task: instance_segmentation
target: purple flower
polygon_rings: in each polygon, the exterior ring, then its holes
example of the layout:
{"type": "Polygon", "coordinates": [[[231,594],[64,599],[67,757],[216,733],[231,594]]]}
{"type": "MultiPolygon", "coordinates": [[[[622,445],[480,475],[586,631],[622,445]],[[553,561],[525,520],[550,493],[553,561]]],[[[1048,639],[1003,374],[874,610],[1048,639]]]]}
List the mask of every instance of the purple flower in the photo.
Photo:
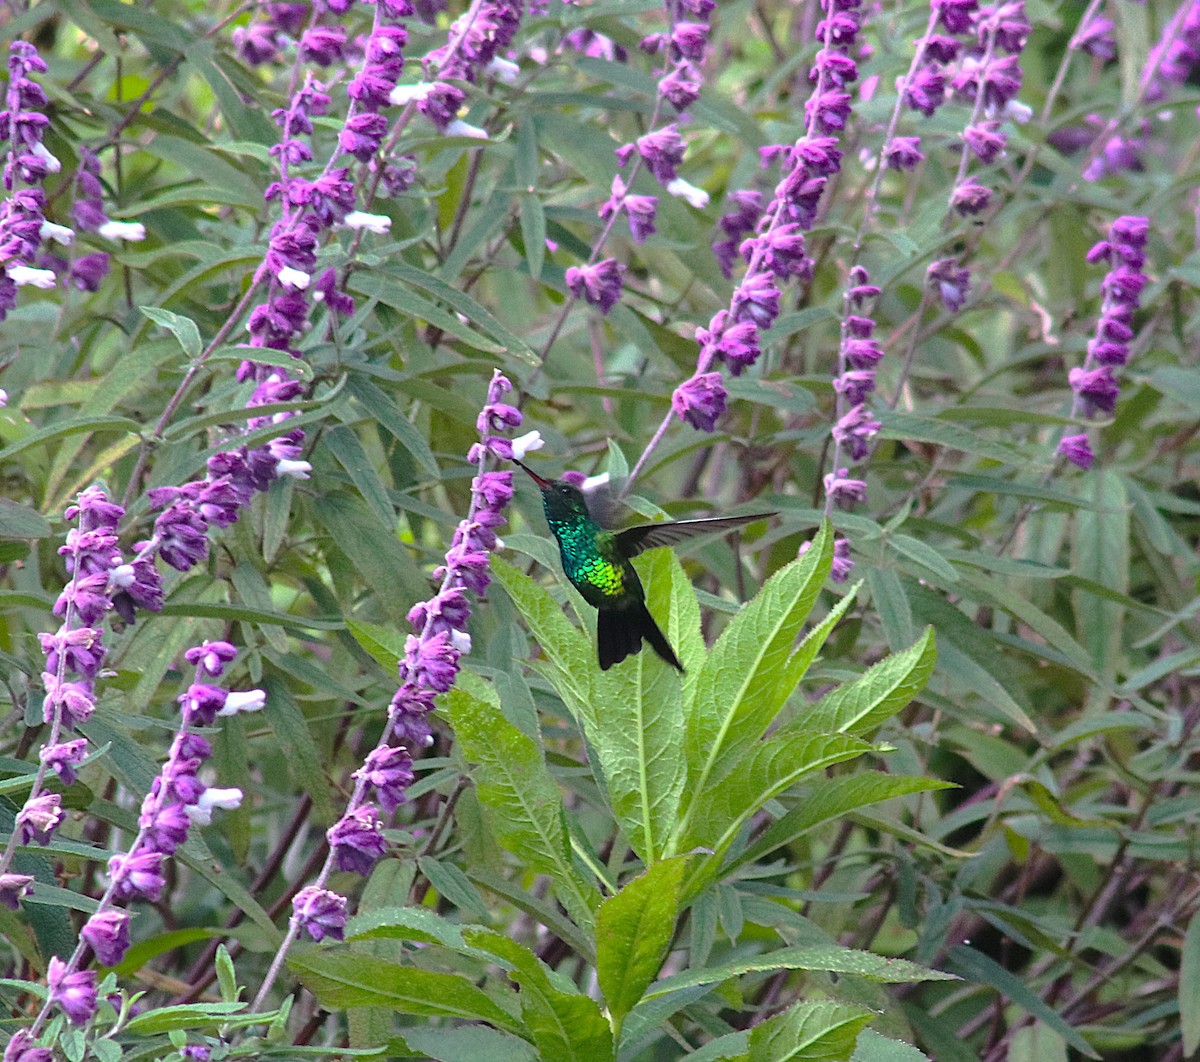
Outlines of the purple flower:
{"type": "MultiPolygon", "coordinates": [[[[869,451],[869,443],[875,437],[882,426],[880,422],[874,419],[865,405],[857,404],[841,417],[833,429],[832,433],[836,441],[844,447],[854,461],[859,461],[866,457],[869,451]]],[[[871,386],[868,390],[873,389],[874,381],[872,373],[871,386]]],[[[847,372],[840,379],[844,379],[852,374],[847,372]]]]}
{"type": "Polygon", "coordinates": [[[658,199],[654,196],[628,194],[624,180],[618,175],[614,175],[610,198],[600,207],[599,214],[602,220],[607,220],[619,210],[624,209],[627,215],[633,241],[639,244],[656,231],[655,226],[658,199]]]}
{"type": "Polygon", "coordinates": [[[444,133],[449,125],[456,117],[465,99],[465,93],[456,87],[443,82],[437,82],[417,101],[417,110],[434,124],[438,131],[444,133]]]}
{"type": "Polygon", "coordinates": [[[68,973],[68,965],[55,956],[50,958],[46,974],[50,1001],[57,1004],[72,1023],[78,1025],[85,1024],[94,1014],[97,1006],[96,973],[90,970],[68,973]]]}
{"type": "Polygon", "coordinates": [[[52,745],[43,746],[39,754],[41,760],[53,769],[66,787],[71,785],[76,777],[76,770],[86,757],[87,738],[81,738],[52,745]]]}
{"type": "Polygon", "coordinates": [[[990,202],[992,191],[981,184],[973,177],[967,177],[953,189],[950,199],[950,204],[954,210],[962,216],[970,216],[980,213],[987,208],[990,202]]]}
{"type": "Polygon", "coordinates": [[[18,1029],[12,1036],[5,1050],[3,1057],[3,1062],[54,1062],[54,1052],[49,1048],[37,1046],[33,1038],[26,1029],[18,1029]]]}
{"type": "Polygon", "coordinates": [[[20,843],[28,845],[31,841],[43,846],[49,843],[53,834],[65,817],[65,813],[61,807],[61,799],[58,794],[44,793],[27,801],[16,817],[16,826],[21,839],[20,843]]]}
{"type": "Polygon", "coordinates": [[[825,474],[823,481],[825,491],[833,504],[840,508],[850,508],[856,503],[866,502],[866,483],[862,480],[850,478],[848,468],[842,468],[833,473],[825,474]]]}
{"type": "Polygon", "coordinates": [[[1082,433],[1063,437],[1058,444],[1057,453],[1085,471],[1090,470],[1094,462],[1094,454],[1091,448],[1087,433],[1082,433]]]}
{"type": "Polygon", "coordinates": [[[758,326],[751,320],[736,322],[728,311],[720,310],[713,318],[708,328],[697,328],[696,338],[701,347],[702,364],[709,365],[718,358],[728,364],[732,373],[736,376],[756,362],[760,354],[758,326]]]}
{"type": "Polygon", "coordinates": [[[301,59],[322,66],[329,66],[336,60],[341,60],[346,42],[345,31],[339,28],[323,26],[312,26],[306,30],[300,38],[299,51],[301,59]]]}
{"type": "Polygon", "coordinates": [[[680,21],[673,26],[670,39],[673,53],[677,58],[682,58],[699,62],[703,60],[708,43],[710,29],[707,24],[696,22],[680,21]]]}
{"type": "Polygon", "coordinates": [[[1023,0],[1010,0],[980,10],[976,23],[977,36],[980,47],[986,47],[988,36],[994,36],[997,46],[1013,55],[1022,51],[1031,28],[1026,14],[1023,0]]]}
{"type": "MultiPolygon", "coordinates": [[[[427,602],[420,603],[411,610],[407,617],[418,632],[429,625],[431,633],[448,630],[465,630],[470,614],[470,609],[463,587],[452,587],[440,592],[427,602]]],[[[511,485],[511,473],[496,473],[484,473],[484,475],[509,475],[511,485]]]]}
{"type": "Polygon", "coordinates": [[[31,893],[34,879],[31,875],[8,873],[2,873],[0,877],[0,903],[14,911],[19,910],[21,899],[31,893]]]}
{"type": "Polygon", "coordinates": [[[1101,411],[1107,413],[1113,412],[1119,392],[1119,386],[1113,376],[1113,367],[1105,365],[1095,369],[1073,368],[1069,374],[1069,383],[1087,412],[1101,411]]]}
{"type": "Polygon", "coordinates": [[[833,558],[830,577],[835,583],[843,583],[847,581],[854,567],[854,562],[851,558],[850,542],[845,536],[835,538],[833,549],[833,558]]]}
{"type": "Polygon", "coordinates": [[[978,8],[978,0],[931,0],[931,7],[939,13],[939,20],[948,32],[954,34],[963,34],[972,28],[974,14],[978,8]]]}
{"type": "Polygon", "coordinates": [[[999,131],[1000,125],[999,121],[986,121],[973,125],[967,126],[963,133],[964,142],[983,164],[990,164],[1002,155],[1007,141],[1006,135],[999,131]]]}
{"type": "Polygon", "coordinates": [[[223,674],[226,664],[230,662],[236,657],[237,649],[227,641],[206,641],[202,645],[190,648],[185,653],[185,660],[189,663],[202,669],[212,676],[219,676],[223,674]]]}
{"type": "Polygon", "coordinates": [[[734,293],[731,302],[731,313],[736,320],[752,320],[759,328],[768,329],[779,314],[781,292],[775,285],[775,276],[768,271],[748,273],[734,293]]]}
{"type": "Polygon", "coordinates": [[[327,937],[336,940],[342,940],[347,919],[346,912],[348,903],[347,898],[333,891],[312,886],[307,886],[299,891],[293,899],[293,919],[316,943],[327,937]]]}
{"type": "Polygon", "coordinates": [[[362,768],[355,772],[355,777],[365,778],[375,790],[377,798],[385,813],[392,813],[406,799],[405,792],[414,781],[413,762],[407,750],[402,747],[378,746],[368,755],[362,768]]]}
{"type": "Polygon", "coordinates": [[[353,156],[361,162],[368,162],[379,149],[388,128],[387,119],[381,114],[365,112],[354,115],[348,119],[339,135],[339,143],[343,151],[353,156]]]}
{"type": "Polygon", "coordinates": [[[968,269],[959,267],[955,259],[941,259],[933,263],[928,269],[926,275],[927,283],[936,285],[942,304],[952,313],[957,313],[965,303],[970,288],[970,274],[968,269]]]}
{"type": "Polygon", "coordinates": [[[710,432],[714,430],[716,421],[726,410],[727,393],[718,371],[699,374],[678,386],[672,395],[672,409],[676,415],[698,429],[710,432]]]}
{"type": "Polygon", "coordinates": [[[153,903],[158,901],[165,886],[165,877],[162,870],[163,854],[156,851],[145,851],[136,853],[119,854],[109,859],[108,868],[115,887],[115,895],[124,899],[141,898],[153,903]]]}
{"type": "Polygon", "coordinates": [[[387,844],[383,834],[383,822],[378,818],[374,804],[364,804],[350,811],[327,831],[326,837],[334,853],[336,864],[339,870],[355,872],[365,877],[386,850],[387,844]]]}
{"type": "Polygon", "coordinates": [[[913,170],[926,158],[920,149],[920,138],[915,136],[895,136],[887,145],[884,150],[884,163],[892,169],[901,170],[913,170]]]}
{"type": "Polygon", "coordinates": [[[677,167],[681,164],[685,150],[685,146],[679,134],[677,125],[672,124],[660,130],[652,131],[637,139],[636,146],[638,153],[652,175],[663,185],[668,184],[677,177],[677,167]]]}
{"type": "Polygon", "coordinates": [[[927,116],[932,116],[945,100],[946,78],[940,70],[927,66],[919,69],[912,78],[907,81],[904,87],[904,99],[907,106],[927,116]]]}
{"type": "Polygon", "coordinates": [[[622,288],[621,274],[625,268],[614,259],[608,258],[594,264],[568,268],[565,279],[569,292],[577,298],[583,298],[590,304],[598,306],[603,314],[607,314],[619,300],[622,288]]]}
{"type": "Polygon", "coordinates": [[[1080,25],[1071,42],[1072,46],[1080,49],[1102,60],[1109,60],[1116,56],[1116,42],[1114,36],[1115,24],[1110,20],[1099,15],[1095,15],[1086,22],[1080,25]]]}
{"type": "Polygon", "coordinates": [[[699,98],[702,86],[702,81],[698,68],[685,60],[674,65],[668,74],[658,81],[658,92],[677,112],[682,113],[699,98]]]}
{"type": "Polygon", "coordinates": [[[80,936],[92,949],[101,965],[114,966],[121,962],[130,946],[129,924],[130,916],[126,911],[116,908],[109,908],[93,914],[80,932],[80,936]]]}
{"type": "Polygon", "coordinates": [[[185,692],[178,699],[182,709],[184,721],[190,726],[211,726],[220,710],[224,708],[228,694],[227,690],[211,685],[197,682],[191,684],[185,692]]]}
{"type": "Polygon", "coordinates": [[[806,242],[798,224],[787,223],[774,226],[763,235],[746,239],[739,248],[746,262],[758,260],[766,269],[780,277],[795,277],[806,279],[811,276],[812,262],[806,253],[806,242]]]}
{"type": "MultiPolygon", "coordinates": [[[[458,672],[459,649],[454,648],[450,631],[442,631],[423,637],[407,636],[405,654],[399,664],[401,683],[410,683],[418,689],[427,689],[437,693],[446,692],[452,687],[458,672]]],[[[494,534],[492,540],[494,546],[494,534]]]]}

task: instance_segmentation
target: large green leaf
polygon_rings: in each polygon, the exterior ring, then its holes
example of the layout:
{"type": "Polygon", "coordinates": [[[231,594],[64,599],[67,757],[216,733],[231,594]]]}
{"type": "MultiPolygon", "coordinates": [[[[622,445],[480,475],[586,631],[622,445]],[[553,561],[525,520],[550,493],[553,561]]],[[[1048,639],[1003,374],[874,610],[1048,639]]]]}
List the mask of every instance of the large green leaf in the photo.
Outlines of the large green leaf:
{"type": "Polygon", "coordinates": [[[856,681],[837,687],[780,732],[793,732],[803,730],[830,733],[866,734],[906,705],[925,685],[934,667],[936,656],[934,630],[930,626],[919,641],[907,650],[891,655],[871,668],[856,681]]]}
{"type": "Polygon", "coordinates": [[[518,987],[522,1016],[541,1062],[608,1062],[613,1056],[613,1033],[597,1002],[581,993],[570,979],[550,969],[525,947],[507,937],[489,930],[471,928],[463,932],[465,939],[504,967],[518,987]]]}
{"type": "Polygon", "coordinates": [[[590,925],[600,899],[594,887],[583,878],[570,853],[560,792],[547,771],[542,750],[528,737],[505,719],[499,708],[456,688],[442,697],[441,706],[450,721],[465,756],[479,766],[474,774],[480,802],[489,814],[491,828],[502,844],[535,870],[551,876],[563,905],[580,926],[590,925]]]}
{"type": "MultiPolygon", "coordinates": [[[[1078,511],[1075,515],[1072,561],[1073,573],[1122,594],[1129,591],[1129,567],[1130,507],[1121,475],[1111,470],[1097,469],[1087,482],[1092,507],[1078,511]]],[[[1093,666],[1110,680],[1121,665],[1122,629],[1125,611],[1116,600],[1090,600],[1080,591],[1075,594],[1080,639],[1091,654],[1093,666]]]]}
{"type": "Polygon", "coordinates": [[[805,1060],[828,1062],[849,1059],[861,1030],[875,1017],[874,1012],[864,1007],[824,1001],[796,1004],[787,1010],[768,1019],[752,1029],[749,1040],[749,1062],[783,1062],[805,1060]]]}
{"type": "Polygon", "coordinates": [[[468,1021],[483,1021],[500,1029],[520,1034],[524,1031],[521,1022],[515,1017],[516,1001],[512,993],[486,992],[464,976],[404,966],[361,954],[317,948],[293,949],[287,963],[323,1006],[344,1009],[371,1006],[385,1006],[405,1014],[450,1017],[468,1021]]]}
{"type": "Polygon", "coordinates": [[[780,670],[785,671],[804,620],[814,604],[829,571],[832,559],[832,531],[827,525],[822,528],[808,553],[776,573],[750,602],[743,607],[718,640],[704,664],[697,679],[695,699],[688,722],[685,751],[688,765],[688,790],[694,795],[677,833],[683,835],[694,815],[695,799],[729,771],[742,751],[760,738],[792,690],[781,679],[780,670]]]}
{"type": "Polygon", "coordinates": [[[683,874],[689,857],[676,857],[658,863],[625,885],[618,893],[603,902],[597,916],[597,977],[617,1029],[658,973],[674,936],[683,874]]]}

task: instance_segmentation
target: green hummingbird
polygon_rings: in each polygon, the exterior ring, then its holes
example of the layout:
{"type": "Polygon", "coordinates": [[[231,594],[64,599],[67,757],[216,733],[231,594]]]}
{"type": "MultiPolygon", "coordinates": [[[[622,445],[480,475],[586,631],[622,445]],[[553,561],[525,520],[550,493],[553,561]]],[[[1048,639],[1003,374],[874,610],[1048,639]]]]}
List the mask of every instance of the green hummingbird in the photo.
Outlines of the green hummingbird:
{"type": "Polygon", "coordinates": [[[620,531],[607,530],[595,517],[582,490],[568,482],[543,478],[517,459],[513,459],[540,487],[546,520],[559,545],[565,575],[583,598],[598,610],[598,661],[602,671],[640,651],[643,640],[649,643],[661,659],[683,673],[683,665],[646,607],[644,590],[630,559],[647,549],[671,545],[705,533],[727,531],[777,514],[772,512],[749,515],[676,521],[634,526],[620,531]]]}

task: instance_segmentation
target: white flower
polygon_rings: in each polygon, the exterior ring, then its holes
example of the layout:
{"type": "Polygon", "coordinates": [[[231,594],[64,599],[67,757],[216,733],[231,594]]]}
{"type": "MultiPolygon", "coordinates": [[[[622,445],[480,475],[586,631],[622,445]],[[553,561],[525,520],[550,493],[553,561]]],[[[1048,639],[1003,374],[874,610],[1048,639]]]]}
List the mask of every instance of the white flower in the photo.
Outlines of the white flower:
{"type": "Polygon", "coordinates": [[[7,406],[8,400],[8,396],[7,391],[0,387],[0,408],[7,406]]]}
{"type": "Polygon", "coordinates": [[[131,585],[135,582],[136,577],[134,568],[132,564],[122,564],[112,569],[109,574],[109,586],[116,588],[123,589],[131,585]]]}
{"type": "Polygon", "coordinates": [[[389,101],[394,105],[403,106],[409,103],[425,100],[435,87],[433,83],[420,82],[415,84],[398,86],[389,93],[389,101]]]}
{"type": "Polygon", "coordinates": [[[18,286],[33,286],[44,289],[50,289],[56,287],[56,278],[53,270],[41,269],[19,264],[7,266],[6,271],[10,279],[18,286]]]}
{"type": "Polygon", "coordinates": [[[512,440],[512,447],[514,456],[517,460],[521,460],[530,452],[541,449],[544,445],[544,441],[541,436],[539,431],[534,430],[512,440]]]}
{"type": "Polygon", "coordinates": [[[124,240],[132,242],[137,242],[145,239],[145,228],[143,224],[135,222],[109,220],[99,227],[98,232],[103,238],[124,240]]]}
{"type": "Polygon", "coordinates": [[[681,178],[677,177],[666,185],[666,190],[672,195],[683,199],[696,209],[704,209],[708,205],[710,197],[707,192],[693,185],[681,178]]]}
{"type": "Polygon", "coordinates": [[[40,235],[43,240],[51,240],[63,245],[70,245],[75,234],[73,229],[43,219],[40,229],[40,235]]]}
{"type": "Polygon", "coordinates": [[[585,478],[579,488],[586,493],[607,485],[610,480],[610,474],[607,472],[585,478]]]}
{"type": "Polygon", "coordinates": [[[470,654],[472,645],[471,636],[467,633],[456,630],[451,630],[451,645],[462,654],[470,654]]]}
{"type": "Polygon", "coordinates": [[[205,827],[211,823],[214,810],[218,808],[225,810],[234,810],[240,807],[243,797],[242,791],[237,788],[210,788],[204,790],[196,804],[186,806],[185,811],[192,822],[205,827]]]}
{"type": "Polygon", "coordinates": [[[58,173],[61,169],[61,162],[45,148],[43,144],[39,142],[34,145],[31,150],[32,154],[40,158],[46,163],[48,171],[52,173],[58,173]]]}
{"type": "Polygon", "coordinates": [[[255,689],[246,691],[232,691],[228,693],[224,706],[215,715],[226,717],[235,715],[241,712],[252,712],[264,708],[266,695],[262,690],[255,689]]]}
{"type": "Polygon", "coordinates": [[[1028,105],[1020,102],[1014,99],[1007,101],[1003,109],[1003,116],[1017,124],[1026,124],[1033,118],[1033,109],[1028,105]]]}
{"type": "Polygon", "coordinates": [[[445,135],[450,136],[462,136],[479,139],[488,139],[488,134],[483,129],[456,118],[446,127],[445,135]]]}
{"type": "Polygon", "coordinates": [[[389,233],[391,224],[391,218],[385,215],[375,214],[355,210],[347,213],[341,223],[342,227],[350,229],[364,229],[376,235],[385,235],[389,233]]]}
{"type": "Polygon", "coordinates": [[[502,84],[511,85],[515,83],[520,73],[520,67],[514,62],[495,56],[484,69],[486,73],[502,84]]]}
{"type": "Polygon", "coordinates": [[[297,290],[306,290],[310,283],[312,277],[307,273],[289,266],[284,266],[277,272],[277,279],[286,287],[297,290]]]}
{"type": "Polygon", "coordinates": [[[289,476],[296,479],[308,479],[312,468],[310,463],[302,460],[280,459],[276,463],[276,473],[281,476],[289,476]]]}

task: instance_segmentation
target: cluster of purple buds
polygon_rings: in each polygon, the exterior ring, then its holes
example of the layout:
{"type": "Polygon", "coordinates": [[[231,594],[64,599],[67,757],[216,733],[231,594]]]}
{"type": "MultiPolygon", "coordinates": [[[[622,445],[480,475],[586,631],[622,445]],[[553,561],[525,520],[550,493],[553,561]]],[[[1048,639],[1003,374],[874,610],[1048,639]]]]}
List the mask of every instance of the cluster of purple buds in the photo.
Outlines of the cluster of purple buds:
{"type": "Polygon", "coordinates": [[[397,88],[404,64],[403,49],[408,43],[408,33],[398,20],[411,16],[413,9],[407,0],[382,0],[376,6],[374,26],[366,45],[363,65],[346,88],[351,101],[351,110],[339,138],[341,149],[361,162],[370,161],[380,148],[389,128],[388,119],[381,112],[392,103],[391,94],[397,88]]]}
{"type": "Polygon", "coordinates": [[[699,97],[703,82],[702,66],[708,49],[710,30],[708,20],[715,7],[715,0],[680,0],[678,11],[686,17],[677,20],[673,18],[669,32],[647,35],[640,43],[641,50],[651,55],[663,55],[668,65],[660,77],[657,86],[658,94],[680,114],[684,113],[699,97]]]}
{"type": "MultiPolygon", "coordinates": [[[[1134,316],[1139,306],[1141,292],[1148,280],[1144,270],[1149,223],[1147,217],[1123,216],[1116,219],[1109,228],[1108,239],[1100,241],[1088,251],[1088,263],[1107,262],[1110,268],[1102,283],[1102,308],[1095,335],[1089,342],[1084,366],[1071,369],[1068,379],[1075,395],[1073,416],[1082,417],[1113,413],[1119,392],[1115,371],[1128,362],[1134,332],[1134,316]]],[[[1058,453],[1085,470],[1090,468],[1094,460],[1087,433],[1065,436],[1059,443],[1058,453]]]]}
{"type": "MultiPolygon", "coordinates": [[[[258,8],[265,14],[265,18],[234,30],[233,42],[242,58],[252,65],[259,65],[278,61],[289,40],[295,39],[302,31],[310,16],[310,6],[304,3],[282,2],[270,2],[258,8]]],[[[345,12],[350,5],[344,0],[335,4],[327,1],[325,6],[345,12]]]]}
{"type": "Polygon", "coordinates": [[[833,382],[838,398],[839,418],[833,430],[838,454],[847,453],[853,461],[861,461],[868,455],[870,442],[882,426],[873,419],[865,403],[876,384],[876,366],[883,356],[883,349],[873,335],[875,323],[865,307],[880,295],[880,289],[871,283],[867,270],[859,264],[850,271],[850,287],[845,296],[846,307],[839,353],[839,374],[833,382]]]}
{"type": "Polygon", "coordinates": [[[478,0],[451,25],[446,44],[428,53],[422,61],[427,78],[449,78],[475,83],[482,71],[496,70],[497,61],[507,62],[503,57],[516,35],[524,13],[522,0],[478,0]]]}
{"type": "Polygon", "coordinates": [[[40,187],[17,188],[18,181],[33,186],[61,168],[59,161],[45,147],[42,141],[49,119],[42,111],[49,103],[45,93],[30,75],[45,72],[47,67],[32,44],[17,39],[10,45],[9,76],[4,109],[0,114],[0,141],[9,143],[2,177],[5,189],[11,193],[0,207],[0,321],[15,307],[18,287],[28,285],[44,288],[55,287],[55,272],[34,265],[43,236],[46,197],[40,187]]]}
{"type": "MultiPolygon", "coordinates": [[[[830,578],[838,584],[846,582],[854,567],[854,562],[851,558],[850,541],[844,537],[837,537],[834,542],[832,563],[830,578]]],[[[810,540],[799,546],[797,557],[802,557],[810,551],[812,544],[810,540]]]]}
{"type": "MultiPolygon", "coordinates": [[[[928,117],[933,115],[946,100],[947,67],[959,58],[963,43],[957,38],[972,31],[978,0],[931,0],[933,16],[929,30],[918,44],[920,61],[912,77],[905,79],[899,87],[906,106],[928,117]]],[[[921,159],[918,137],[900,138],[906,141],[898,151],[894,159],[888,157],[888,162],[896,168],[913,168],[921,159]]]]}
{"type": "Polygon", "coordinates": [[[1192,0],[1183,12],[1181,21],[1178,17],[1173,18],[1161,38],[1151,50],[1146,69],[1156,71],[1153,80],[1146,86],[1145,97],[1146,102],[1157,102],[1165,98],[1170,84],[1185,84],[1200,59],[1200,0],[1192,0]]]}

